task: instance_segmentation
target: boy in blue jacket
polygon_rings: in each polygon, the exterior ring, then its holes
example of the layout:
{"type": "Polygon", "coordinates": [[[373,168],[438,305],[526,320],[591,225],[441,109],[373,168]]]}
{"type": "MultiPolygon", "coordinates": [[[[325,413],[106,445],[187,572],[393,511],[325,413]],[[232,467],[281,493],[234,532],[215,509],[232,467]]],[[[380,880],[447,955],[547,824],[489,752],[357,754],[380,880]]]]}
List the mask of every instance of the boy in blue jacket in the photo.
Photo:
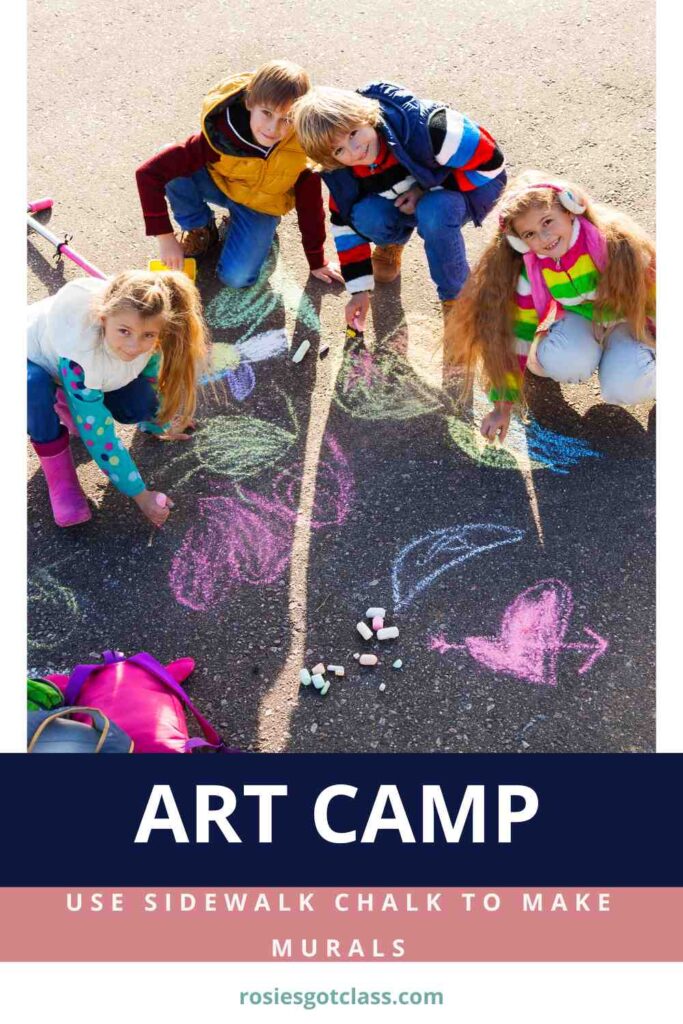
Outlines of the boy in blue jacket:
{"type": "Polygon", "coordinates": [[[487,130],[443,103],[419,99],[396,84],[375,82],[355,92],[331,88],[315,88],[299,99],[294,107],[295,128],[305,153],[323,167],[323,178],[329,188],[332,230],[346,286],[351,295],[345,310],[348,325],[363,331],[374,282],[390,282],[399,276],[402,250],[415,228],[423,240],[430,272],[446,315],[460,291],[469,273],[461,227],[470,220],[478,227],[497,200],[507,180],[503,154],[487,130]],[[376,244],[371,254],[370,241],[376,244]]]}

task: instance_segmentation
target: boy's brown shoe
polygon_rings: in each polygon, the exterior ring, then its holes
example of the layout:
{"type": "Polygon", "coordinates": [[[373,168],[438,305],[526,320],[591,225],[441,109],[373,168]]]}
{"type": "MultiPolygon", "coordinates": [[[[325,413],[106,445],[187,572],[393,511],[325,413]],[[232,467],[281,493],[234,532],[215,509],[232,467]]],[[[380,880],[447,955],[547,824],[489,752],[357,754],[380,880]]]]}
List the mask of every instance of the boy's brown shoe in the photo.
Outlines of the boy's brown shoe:
{"type": "Polygon", "coordinates": [[[218,243],[219,238],[218,229],[214,219],[213,219],[206,225],[199,228],[182,231],[179,238],[185,257],[192,258],[196,258],[201,256],[208,252],[212,247],[218,243]]]}
{"type": "Polygon", "coordinates": [[[399,276],[401,269],[401,261],[404,245],[396,244],[390,244],[383,246],[375,246],[372,255],[372,265],[375,281],[379,283],[391,283],[399,276]]]}

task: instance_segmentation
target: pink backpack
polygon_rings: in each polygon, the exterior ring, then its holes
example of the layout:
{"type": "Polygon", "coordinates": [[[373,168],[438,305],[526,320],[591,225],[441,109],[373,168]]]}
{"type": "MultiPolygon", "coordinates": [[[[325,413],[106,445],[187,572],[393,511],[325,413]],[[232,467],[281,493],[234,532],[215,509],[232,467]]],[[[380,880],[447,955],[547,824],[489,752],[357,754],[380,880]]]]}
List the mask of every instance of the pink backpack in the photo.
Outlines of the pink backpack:
{"type": "Polygon", "coordinates": [[[180,684],[194,671],[195,663],[192,658],[183,658],[164,666],[148,653],[142,652],[127,658],[120,652],[104,651],[102,665],[77,665],[69,677],[62,675],[45,676],[62,689],[67,705],[83,705],[99,709],[133,739],[135,753],[189,753],[200,747],[210,747],[219,752],[230,752],[216,731],[194,705],[180,684]],[[184,710],[192,712],[206,739],[189,738],[184,710]]]}

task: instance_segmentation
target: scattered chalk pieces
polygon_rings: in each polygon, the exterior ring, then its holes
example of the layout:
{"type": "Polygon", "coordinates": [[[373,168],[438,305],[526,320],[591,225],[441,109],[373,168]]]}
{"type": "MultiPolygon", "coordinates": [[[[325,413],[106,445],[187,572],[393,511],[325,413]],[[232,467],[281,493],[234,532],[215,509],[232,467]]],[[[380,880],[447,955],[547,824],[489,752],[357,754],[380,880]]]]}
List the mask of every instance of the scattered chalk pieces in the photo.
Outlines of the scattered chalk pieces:
{"type": "Polygon", "coordinates": [[[392,667],[394,669],[401,669],[403,665],[403,663],[401,659],[397,659],[393,662],[392,667]]]}
{"type": "Polygon", "coordinates": [[[331,665],[333,664],[327,666],[327,671],[334,674],[335,676],[340,677],[344,675],[344,670],[343,666],[337,665],[331,665]]]}
{"type": "Polygon", "coordinates": [[[375,616],[372,620],[372,629],[376,632],[384,628],[384,621],[383,617],[379,616],[375,616]]]}
{"type": "Polygon", "coordinates": [[[378,657],[373,654],[362,654],[359,660],[361,665],[366,666],[374,666],[378,664],[378,657]]]}
{"type": "Polygon", "coordinates": [[[320,689],[320,692],[321,696],[325,696],[329,689],[331,684],[329,680],[326,680],[323,685],[320,689]]]}
{"type": "Polygon", "coordinates": [[[321,662],[315,665],[311,671],[313,675],[319,674],[320,675],[324,674],[326,670],[324,664],[321,662]]]}
{"type": "Polygon", "coordinates": [[[309,686],[312,681],[311,675],[308,670],[304,668],[300,672],[300,682],[302,686],[309,686]]]}
{"type": "Polygon", "coordinates": [[[377,631],[377,639],[381,640],[385,640],[397,638],[399,635],[399,629],[395,626],[390,627],[382,628],[377,631]]]}
{"type": "Polygon", "coordinates": [[[380,683],[379,688],[380,691],[385,691],[386,689],[386,684],[384,683],[380,683]]]}
{"type": "Polygon", "coordinates": [[[311,681],[314,687],[319,690],[322,690],[326,682],[321,674],[316,674],[312,675],[311,681]]]}
{"type": "Polygon", "coordinates": [[[292,358],[292,363],[299,363],[305,356],[310,348],[310,340],[304,340],[297,349],[292,358]]]}

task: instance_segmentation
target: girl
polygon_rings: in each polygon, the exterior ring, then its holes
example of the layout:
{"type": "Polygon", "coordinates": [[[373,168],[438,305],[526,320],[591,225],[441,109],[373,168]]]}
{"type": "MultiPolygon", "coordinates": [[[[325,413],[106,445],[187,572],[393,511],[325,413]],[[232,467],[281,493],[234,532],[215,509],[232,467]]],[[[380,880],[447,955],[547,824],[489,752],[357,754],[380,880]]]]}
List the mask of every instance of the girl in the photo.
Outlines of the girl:
{"type": "Polygon", "coordinates": [[[114,421],[133,423],[168,440],[189,438],[182,430],[191,423],[196,403],[196,382],[207,355],[207,333],[196,288],[182,273],[170,271],[159,273],[128,271],[109,279],[77,279],[66,284],[58,293],[28,307],[28,432],[46,478],[55,522],[64,527],[90,520],[91,512],[79,483],[69,449],[69,433],[78,433],[98,465],[120,491],[132,497],[145,516],[156,526],[161,526],[170,512],[162,494],[147,490],[134,462],[115,432],[114,421]],[[177,418],[177,430],[170,424],[177,418]]]}
{"type": "Polygon", "coordinates": [[[489,440],[506,437],[513,405],[522,399],[524,369],[563,382],[585,381],[598,369],[603,401],[624,406],[652,400],[655,394],[654,317],[655,246],[626,215],[594,204],[584,192],[566,182],[530,170],[511,183],[498,204],[498,229],[466,285],[445,334],[445,360],[463,371],[462,395],[470,389],[476,368],[482,367],[495,408],[482,420],[481,433],[489,440]]]}

